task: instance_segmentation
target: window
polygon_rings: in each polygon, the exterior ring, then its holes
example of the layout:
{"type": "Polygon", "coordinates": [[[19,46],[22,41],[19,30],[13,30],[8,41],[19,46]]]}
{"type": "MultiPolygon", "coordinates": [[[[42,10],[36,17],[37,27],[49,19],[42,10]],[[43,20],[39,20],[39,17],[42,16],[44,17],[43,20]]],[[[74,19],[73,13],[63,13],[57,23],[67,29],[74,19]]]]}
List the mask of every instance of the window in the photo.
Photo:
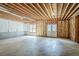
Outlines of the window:
{"type": "Polygon", "coordinates": [[[31,23],[29,26],[30,27],[29,32],[32,32],[32,27],[33,27],[31,23]]]}
{"type": "Polygon", "coordinates": [[[47,26],[48,30],[49,31],[51,32],[51,26],[52,28],[51,24],[48,24],[48,28],[47,26]]]}
{"type": "Polygon", "coordinates": [[[24,31],[28,32],[29,30],[29,24],[25,24],[24,27],[24,31]]]}
{"type": "Polygon", "coordinates": [[[57,31],[57,25],[56,24],[52,24],[52,31],[57,31]]]}
{"type": "Polygon", "coordinates": [[[36,24],[33,24],[32,32],[36,32],[36,24]]]}
{"type": "Polygon", "coordinates": [[[48,28],[47,26],[48,30],[48,31],[52,32],[53,31],[57,31],[57,25],[55,24],[48,24],[48,28]]]}
{"type": "Polygon", "coordinates": [[[25,27],[25,31],[28,31],[28,24],[26,24],[25,27]]]}
{"type": "Polygon", "coordinates": [[[36,24],[25,24],[25,31],[32,32],[36,32],[36,24]]]}
{"type": "Polygon", "coordinates": [[[2,19],[0,17],[0,32],[8,32],[8,20],[2,19]],[[5,31],[5,29],[6,29],[6,30],[5,31]]]}

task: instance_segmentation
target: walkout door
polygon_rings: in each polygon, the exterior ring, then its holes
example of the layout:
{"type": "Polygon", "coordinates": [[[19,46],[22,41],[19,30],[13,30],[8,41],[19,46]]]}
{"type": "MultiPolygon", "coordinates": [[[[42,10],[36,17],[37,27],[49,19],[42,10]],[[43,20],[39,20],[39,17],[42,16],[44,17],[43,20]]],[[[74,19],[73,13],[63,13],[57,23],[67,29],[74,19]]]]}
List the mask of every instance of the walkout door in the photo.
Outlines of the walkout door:
{"type": "Polygon", "coordinates": [[[57,37],[57,24],[48,24],[47,27],[47,36],[53,37],[57,37]]]}

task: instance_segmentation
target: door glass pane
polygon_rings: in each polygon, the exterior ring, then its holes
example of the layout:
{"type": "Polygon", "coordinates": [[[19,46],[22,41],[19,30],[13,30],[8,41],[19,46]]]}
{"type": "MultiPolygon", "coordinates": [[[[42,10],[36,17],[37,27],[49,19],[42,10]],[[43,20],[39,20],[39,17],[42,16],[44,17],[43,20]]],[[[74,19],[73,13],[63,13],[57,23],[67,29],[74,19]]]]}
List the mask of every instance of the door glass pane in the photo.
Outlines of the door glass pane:
{"type": "Polygon", "coordinates": [[[56,24],[52,24],[52,31],[57,31],[57,25],[56,24]]]}
{"type": "Polygon", "coordinates": [[[48,31],[52,32],[51,31],[51,24],[48,24],[48,28],[47,26],[48,31]]]}

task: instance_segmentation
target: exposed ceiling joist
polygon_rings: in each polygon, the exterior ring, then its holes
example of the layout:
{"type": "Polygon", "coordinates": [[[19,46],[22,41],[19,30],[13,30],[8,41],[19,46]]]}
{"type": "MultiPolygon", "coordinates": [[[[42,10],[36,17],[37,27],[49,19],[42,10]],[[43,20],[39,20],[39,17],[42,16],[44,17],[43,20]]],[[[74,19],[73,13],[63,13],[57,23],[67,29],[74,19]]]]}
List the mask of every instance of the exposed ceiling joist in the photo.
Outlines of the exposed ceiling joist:
{"type": "Polygon", "coordinates": [[[75,5],[75,3],[74,3],[66,14],[66,16],[64,18],[65,20],[66,18],[71,11],[75,5]]]}
{"type": "Polygon", "coordinates": [[[63,20],[66,13],[67,9],[69,5],[69,3],[68,3],[65,8],[63,14],[61,18],[63,19],[61,20],[63,20]]]}
{"type": "Polygon", "coordinates": [[[27,8],[28,10],[30,9],[31,12],[34,12],[39,17],[41,18],[40,14],[38,12],[31,8],[30,6],[24,3],[24,4],[26,7],[29,7],[27,8]],[[29,8],[29,9],[28,8],[29,8]]]}
{"type": "Polygon", "coordinates": [[[40,5],[37,3],[38,6],[41,10],[43,14],[47,17],[49,17],[47,15],[40,5]]]}
{"type": "Polygon", "coordinates": [[[74,9],[68,16],[66,19],[69,19],[75,12],[79,11],[79,5],[77,5],[74,9]]]}
{"type": "Polygon", "coordinates": [[[37,22],[35,21],[40,21],[41,19],[41,21],[45,20],[43,21],[47,20],[52,21],[50,20],[56,21],[60,19],[61,20],[66,20],[70,18],[77,10],[78,12],[79,4],[77,3],[1,3],[0,6],[1,7],[5,8],[6,10],[7,11],[14,14],[18,15],[22,17],[21,19],[24,19],[22,20],[27,21],[27,18],[30,22],[34,21],[37,22]]]}

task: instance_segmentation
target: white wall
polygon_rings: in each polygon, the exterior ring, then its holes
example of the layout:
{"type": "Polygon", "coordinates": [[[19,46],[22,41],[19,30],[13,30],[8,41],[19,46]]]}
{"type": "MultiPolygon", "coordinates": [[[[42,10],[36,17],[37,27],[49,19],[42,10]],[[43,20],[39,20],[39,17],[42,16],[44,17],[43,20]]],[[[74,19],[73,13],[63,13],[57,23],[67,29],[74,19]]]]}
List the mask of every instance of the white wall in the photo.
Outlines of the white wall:
{"type": "Polygon", "coordinates": [[[10,20],[5,20],[7,19],[0,18],[0,39],[8,38],[11,37],[20,36],[24,35],[24,23],[19,22],[10,20]]]}
{"type": "Polygon", "coordinates": [[[24,23],[14,21],[10,20],[8,20],[0,18],[0,32],[17,32],[24,31],[24,23]]]}
{"type": "Polygon", "coordinates": [[[8,21],[3,19],[0,19],[0,32],[8,32],[8,21]]]}

